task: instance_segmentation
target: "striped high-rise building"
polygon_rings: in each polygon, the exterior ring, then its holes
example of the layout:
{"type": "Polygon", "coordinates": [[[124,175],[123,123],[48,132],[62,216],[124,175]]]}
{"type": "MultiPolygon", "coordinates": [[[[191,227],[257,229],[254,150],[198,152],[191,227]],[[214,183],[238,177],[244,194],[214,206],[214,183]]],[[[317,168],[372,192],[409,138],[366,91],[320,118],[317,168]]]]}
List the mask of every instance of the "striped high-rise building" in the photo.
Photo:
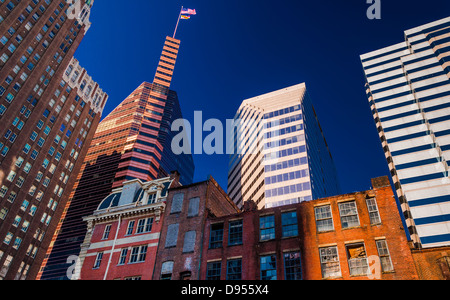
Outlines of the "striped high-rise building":
{"type": "Polygon", "coordinates": [[[171,143],[174,134],[171,130],[171,125],[174,120],[182,118],[179,100],[175,91],[169,90],[180,45],[180,41],[168,36],[165,41],[162,53],[153,83],[144,82],[108,115],[100,123],[93,139],[81,170],[64,212],[63,221],[59,224],[50,249],[44,262],[39,278],[43,280],[54,279],[67,279],[67,271],[71,265],[70,257],[79,255],[81,245],[86,234],[86,225],[82,218],[92,214],[97,208],[102,200],[106,198],[114,189],[122,186],[124,182],[136,179],[146,182],[167,176],[173,171],[178,171],[180,175],[180,182],[185,185],[192,183],[194,172],[194,163],[191,155],[176,155],[172,152],[171,143]]]}
{"type": "Polygon", "coordinates": [[[450,157],[450,17],[405,31],[405,41],[388,47],[362,55],[361,58],[367,82],[366,89],[370,105],[386,156],[404,216],[412,239],[417,247],[432,247],[450,245],[450,183],[448,162],[450,157]]]}
{"type": "Polygon", "coordinates": [[[259,208],[267,208],[297,203],[339,194],[340,189],[333,160],[324,136],[305,84],[300,84],[294,86],[246,100],[241,105],[234,119],[235,123],[233,153],[230,157],[228,179],[228,193],[231,199],[241,208],[248,199],[256,202],[259,208]]]}
{"type": "Polygon", "coordinates": [[[102,114],[108,96],[80,65],[73,56],[90,26],[89,16],[93,1],[75,1],[80,11],[70,9],[67,1],[0,1],[0,124],[0,199],[0,279],[34,279],[45,256],[67,200],[66,193],[71,191],[102,114]]]}

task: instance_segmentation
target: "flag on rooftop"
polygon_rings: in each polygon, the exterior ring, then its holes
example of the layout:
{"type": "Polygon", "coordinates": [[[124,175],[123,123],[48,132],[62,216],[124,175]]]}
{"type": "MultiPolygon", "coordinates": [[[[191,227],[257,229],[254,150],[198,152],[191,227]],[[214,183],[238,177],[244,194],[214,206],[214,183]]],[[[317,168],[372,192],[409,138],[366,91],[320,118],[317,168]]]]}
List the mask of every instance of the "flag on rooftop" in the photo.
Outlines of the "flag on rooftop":
{"type": "Polygon", "coordinates": [[[196,15],[196,10],[194,9],[182,8],[181,13],[183,15],[187,14],[190,15],[196,15]]]}

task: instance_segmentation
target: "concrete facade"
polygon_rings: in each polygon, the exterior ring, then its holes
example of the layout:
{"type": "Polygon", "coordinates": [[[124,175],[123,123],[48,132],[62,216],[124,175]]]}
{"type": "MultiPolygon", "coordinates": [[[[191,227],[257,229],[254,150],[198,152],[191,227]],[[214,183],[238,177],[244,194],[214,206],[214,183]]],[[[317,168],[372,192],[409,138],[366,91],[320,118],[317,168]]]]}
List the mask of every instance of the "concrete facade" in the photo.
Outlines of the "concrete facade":
{"type": "Polygon", "coordinates": [[[449,63],[450,53],[449,39],[450,35],[450,17],[405,31],[403,42],[361,55],[361,59],[366,79],[366,92],[380,138],[409,232],[416,248],[430,248],[450,245],[450,183],[448,162],[450,158],[450,79],[450,67],[449,63]]]}

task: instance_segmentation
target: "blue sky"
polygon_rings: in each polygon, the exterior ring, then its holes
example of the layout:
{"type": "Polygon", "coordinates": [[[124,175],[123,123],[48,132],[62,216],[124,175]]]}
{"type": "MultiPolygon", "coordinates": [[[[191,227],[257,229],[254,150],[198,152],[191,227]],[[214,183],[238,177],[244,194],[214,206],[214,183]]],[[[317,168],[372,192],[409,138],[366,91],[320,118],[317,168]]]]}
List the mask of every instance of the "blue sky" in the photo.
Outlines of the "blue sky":
{"type": "MultiPolygon", "coordinates": [[[[381,0],[381,20],[369,20],[365,14],[369,6],[365,0],[321,1],[191,0],[187,1],[169,0],[132,0],[128,1],[108,0],[96,0],[91,15],[92,26],[75,54],[80,63],[110,96],[104,115],[110,112],[144,81],[152,82],[165,37],[172,36],[181,6],[196,9],[198,14],[190,20],[182,20],[177,35],[182,42],[172,86],[179,96],[184,117],[193,124],[194,111],[202,111],[204,120],[214,118],[224,121],[233,117],[243,100],[286,87],[305,82],[313,102],[335,162],[343,193],[366,190],[372,187],[369,179],[390,174],[387,165],[364,91],[364,77],[359,55],[404,41],[404,30],[450,16],[450,1],[446,0],[381,0]]],[[[223,188],[227,189],[228,155],[195,155],[195,181],[205,180],[211,174],[223,188]]]]}

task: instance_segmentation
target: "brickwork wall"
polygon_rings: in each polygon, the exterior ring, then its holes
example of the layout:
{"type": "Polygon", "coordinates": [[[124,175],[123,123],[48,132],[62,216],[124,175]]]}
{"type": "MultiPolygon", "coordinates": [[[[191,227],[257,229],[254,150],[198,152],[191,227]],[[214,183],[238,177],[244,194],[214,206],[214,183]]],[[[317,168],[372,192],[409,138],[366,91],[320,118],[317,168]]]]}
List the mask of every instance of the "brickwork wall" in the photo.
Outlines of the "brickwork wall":
{"type": "Polygon", "coordinates": [[[205,237],[203,241],[203,249],[200,278],[204,280],[207,276],[207,262],[222,262],[220,275],[222,280],[226,280],[227,270],[227,261],[234,258],[242,258],[242,280],[260,280],[260,257],[273,253],[276,257],[277,280],[285,280],[284,253],[295,252],[301,252],[302,278],[306,280],[323,280],[319,248],[330,246],[337,246],[341,276],[332,279],[360,279],[367,280],[368,276],[351,276],[348,263],[346,245],[363,242],[367,257],[378,256],[376,240],[386,240],[389,249],[394,271],[381,273],[381,279],[391,280],[396,279],[418,279],[409,246],[394,196],[387,177],[373,179],[374,189],[369,191],[333,197],[281,207],[261,210],[257,210],[251,205],[245,205],[243,213],[226,216],[219,218],[208,218],[205,227],[205,237]],[[357,206],[359,226],[343,229],[338,204],[346,201],[355,201],[357,206]],[[331,205],[333,224],[334,229],[323,233],[318,233],[316,227],[315,206],[331,205]],[[294,237],[282,238],[282,232],[281,217],[283,213],[295,211],[297,215],[299,235],[294,237]],[[260,216],[275,215],[275,238],[265,242],[260,242],[260,216]],[[229,221],[243,219],[243,240],[241,245],[228,246],[229,221]],[[217,223],[224,223],[223,247],[216,249],[209,249],[209,241],[211,226],[217,223]],[[381,224],[371,226],[366,198],[376,198],[381,224]]]}
{"type": "Polygon", "coordinates": [[[363,242],[365,247],[367,257],[379,255],[376,244],[376,240],[383,239],[387,242],[394,270],[393,272],[382,273],[382,279],[393,280],[409,280],[418,278],[413,262],[407,239],[392,190],[390,185],[365,192],[345,195],[304,203],[301,212],[303,240],[303,255],[305,279],[317,280],[322,279],[322,272],[319,252],[319,248],[331,245],[337,246],[342,275],[341,279],[367,279],[367,276],[351,276],[347,259],[346,245],[356,242],[363,242]],[[338,202],[356,201],[360,226],[343,229],[339,212],[338,202]],[[334,230],[317,234],[314,207],[330,203],[333,216],[334,230]],[[381,220],[380,225],[371,225],[365,197],[372,198],[374,195],[376,199],[381,220]]]}
{"type": "Polygon", "coordinates": [[[417,272],[420,280],[450,280],[450,247],[442,247],[438,248],[417,250],[412,250],[412,254],[417,272]]]}
{"type": "Polygon", "coordinates": [[[198,183],[183,187],[176,188],[169,190],[169,194],[167,199],[167,203],[158,251],[157,259],[153,276],[154,281],[161,278],[162,265],[166,262],[173,262],[172,279],[179,280],[184,275],[194,280],[199,278],[198,270],[200,261],[203,236],[204,223],[208,214],[216,214],[219,216],[239,211],[212,177],[207,181],[198,183]],[[174,224],[178,224],[178,230],[176,240],[176,246],[167,248],[166,247],[167,234],[169,226],[174,224]],[[185,237],[187,232],[195,232],[195,242],[193,251],[184,252],[185,237]],[[181,212],[171,213],[174,196],[180,193],[184,194],[181,212]],[[189,216],[189,201],[194,198],[199,198],[199,203],[198,214],[195,216],[189,216]]]}

